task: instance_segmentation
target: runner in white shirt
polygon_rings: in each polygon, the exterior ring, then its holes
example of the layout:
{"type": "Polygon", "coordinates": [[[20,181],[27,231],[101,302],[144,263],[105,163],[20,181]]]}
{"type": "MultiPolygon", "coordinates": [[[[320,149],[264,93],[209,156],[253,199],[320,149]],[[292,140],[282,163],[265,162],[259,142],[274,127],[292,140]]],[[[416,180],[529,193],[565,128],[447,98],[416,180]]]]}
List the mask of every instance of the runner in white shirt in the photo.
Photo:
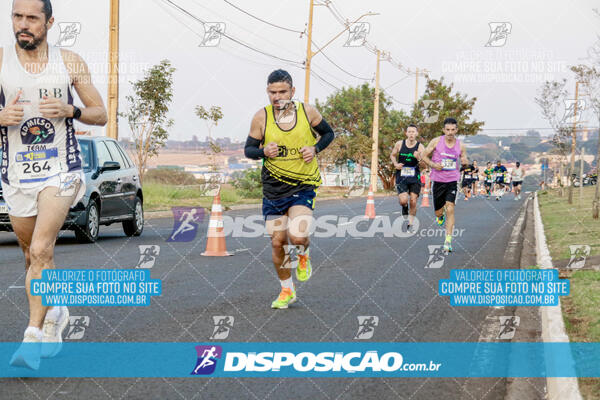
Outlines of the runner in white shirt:
{"type": "Polygon", "coordinates": [[[3,150],[0,171],[5,199],[9,209],[11,224],[25,257],[26,271],[25,285],[29,304],[29,323],[24,335],[24,343],[12,357],[11,364],[35,369],[39,368],[40,356],[51,357],[59,351],[62,340],[62,332],[68,321],[68,311],[66,307],[49,308],[42,305],[41,297],[30,295],[31,280],[41,279],[43,269],[55,269],[54,258],[55,241],[71,206],[79,200],[85,191],[79,145],[75,136],[74,118],[87,125],[106,125],[107,115],[101,97],[93,84],[86,64],[76,53],[50,46],[47,41],[47,33],[54,23],[51,0],[13,0],[12,23],[17,43],[0,49],[0,138],[3,150]],[[73,105],[73,88],[86,106],[80,109],[73,105]]]}
{"type": "Polygon", "coordinates": [[[521,162],[516,162],[516,168],[513,169],[511,173],[512,178],[512,182],[515,193],[515,200],[521,200],[521,195],[522,185],[525,173],[523,168],[520,163],[521,162]]]}

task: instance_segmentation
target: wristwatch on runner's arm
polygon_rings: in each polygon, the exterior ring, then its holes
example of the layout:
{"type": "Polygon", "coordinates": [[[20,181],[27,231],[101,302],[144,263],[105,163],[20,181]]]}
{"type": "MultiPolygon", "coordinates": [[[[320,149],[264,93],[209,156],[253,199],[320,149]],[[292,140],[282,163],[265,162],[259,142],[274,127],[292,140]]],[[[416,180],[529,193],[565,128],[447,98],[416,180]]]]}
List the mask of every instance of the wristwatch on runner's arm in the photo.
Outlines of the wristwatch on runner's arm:
{"type": "Polygon", "coordinates": [[[77,120],[79,120],[81,117],[82,111],[77,106],[73,105],[73,118],[77,120]]]}

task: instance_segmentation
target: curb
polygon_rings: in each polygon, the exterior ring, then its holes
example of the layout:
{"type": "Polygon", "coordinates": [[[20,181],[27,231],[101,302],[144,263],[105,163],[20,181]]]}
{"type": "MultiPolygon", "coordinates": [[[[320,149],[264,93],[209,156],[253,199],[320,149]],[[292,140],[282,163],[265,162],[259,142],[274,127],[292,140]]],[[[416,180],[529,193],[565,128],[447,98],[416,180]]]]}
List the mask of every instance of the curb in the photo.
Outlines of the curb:
{"type": "MultiPolygon", "coordinates": [[[[173,216],[172,210],[161,210],[159,211],[148,211],[144,212],[144,216],[145,220],[157,219],[162,218],[169,218],[173,216]]],[[[248,204],[234,205],[229,207],[225,207],[223,211],[232,211],[254,209],[261,209],[263,203],[258,203],[254,204],[248,204]]],[[[362,196],[352,197],[337,196],[335,197],[330,197],[319,199],[319,203],[328,201],[350,199],[363,197],[362,196]]],[[[387,193],[380,193],[378,194],[374,194],[374,197],[385,197],[391,195],[387,193]]],[[[210,213],[210,208],[202,207],[204,208],[210,213]]]]}
{"type": "MultiPolygon", "coordinates": [[[[569,338],[566,332],[562,314],[560,298],[558,306],[547,306],[541,307],[542,325],[542,338],[544,342],[569,342],[569,338]]],[[[576,377],[561,378],[554,378],[546,377],[547,385],[548,400],[558,400],[567,399],[578,400],[583,399],[579,390],[578,381],[576,377]]],[[[537,263],[540,268],[545,269],[554,269],[547,244],[540,212],[537,191],[534,198],[534,211],[537,263]]],[[[575,364],[570,354],[566,358],[556,359],[553,354],[545,354],[546,364],[554,365],[563,364],[575,364]]]]}

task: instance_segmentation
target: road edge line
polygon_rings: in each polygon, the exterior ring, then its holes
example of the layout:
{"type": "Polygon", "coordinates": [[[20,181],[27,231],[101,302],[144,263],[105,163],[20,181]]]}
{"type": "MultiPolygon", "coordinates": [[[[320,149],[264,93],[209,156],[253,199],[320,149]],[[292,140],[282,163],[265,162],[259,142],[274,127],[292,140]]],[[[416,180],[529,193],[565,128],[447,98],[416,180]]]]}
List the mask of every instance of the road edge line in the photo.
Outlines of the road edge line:
{"type": "MultiPolygon", "coordinates": [[[[557,306],[545,306],[541,307],[542,322],[542,340],[545,342],[569,342],[569,338],[566,332],[562,312],[560,298],[557,306]]],[[[579,390],[577,377],[568,377],[560,378],[546,377],[548,400],[559,400],[564,399],[579,400],[583,399],[579,390]]],[[[538,201],[538,192],[535,192],[534,199],[534,212],[536,247],[536,257],[538,266],[543,269],[553,269],[552,259],[547,244],[538,201]]],[[[569,351],[568,360],[562,359],[557,359],[551,354],[546,353],[545,358],[554,364],[563,363],[575,364],[569,351]]]]}

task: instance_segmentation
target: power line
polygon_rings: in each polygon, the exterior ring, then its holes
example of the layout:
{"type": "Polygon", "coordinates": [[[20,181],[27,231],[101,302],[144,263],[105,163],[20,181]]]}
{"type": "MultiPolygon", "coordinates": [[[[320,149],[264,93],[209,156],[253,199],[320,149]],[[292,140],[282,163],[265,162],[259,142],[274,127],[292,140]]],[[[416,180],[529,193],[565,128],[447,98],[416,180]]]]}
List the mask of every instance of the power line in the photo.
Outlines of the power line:
{"type": "Polygon", "coordinates": [[[312,43],[318,50],[329,62],[335,66],[340,70],[348,75],[358,79],[367,81],[371,81],[374,79],[372,78],[366,78],[358,76],[344,69],[333,61],[330,57],[328,57],[320,47],[313,41],[312,42],[312,43]]]}
{"type": "Polygon", "coordinates": [[[300,31],[284,27],[271,23],[256,16],[248,12],[227,0],[222,0],[226,3],[243,13],[251,17],[268,25],[287,31],[291,32],[298,33],[302,36],[307,31],[300,31]]]}
{"type": "Polygon", "coordinates": [[[384,90],[386,90],[392,87],[401,82],[410,77],[410,75],[406,75],[406,76],[397,81],[383,89],[384,90]]]}
{"type": "Polygon", "coordinates": [[[331,83],[323,78],[319,75],[312,69],[311,70],[311,75],[313,75],[318,79],[329,86],[337,91],[341,91],[341,89],[331,83]]]}
{"type": "MultiPolygon", "coordinates": [[[[290,63],[303,65],[303,63],[296,61],[277,56],[262,50],[258,49],[235,38],[223,32],[219,34],[236,43],[253,51],[269,57],[273,58],[290,63]]],[[[201,19],[184,8],[170,0],[162,0],[165,2],[176,8],[193,19],[199,22],[204,26],[206,26],[207,22],[201,19]]]]}
{"type": "MultiPolygon", "coordinates": [[[[230,23],[237,26],[243,30],[254,36],[255,36],[259,39],[266,45],[267,43],[272,45],[274,45],[278,52],[281,48],[281,42],[276,43],[267,38],[258,35],[259,30],[257,29],[251,30],[242,25],[232,21],[230,23]]],[[[212,14],[214,14],[220,18],[221,18],[221,21],[226,21],[230,17],[230,13],[228,13],[228,16],[224,16],[211,9],[204,5],[206,1],[200,0],[191,0],[194,4],[212,14]]],[[[281,49],[288,53],[286,57],[290,55],[294,58],[303,59],[303,55],[299,56],[293,52],[286,48],[281,49]]],[[[248,37],[245,33],[241,33],[241,37],[248,38],[248,37]]],[[[252,27],[255,28],[255,26],[252,27]]]]}

